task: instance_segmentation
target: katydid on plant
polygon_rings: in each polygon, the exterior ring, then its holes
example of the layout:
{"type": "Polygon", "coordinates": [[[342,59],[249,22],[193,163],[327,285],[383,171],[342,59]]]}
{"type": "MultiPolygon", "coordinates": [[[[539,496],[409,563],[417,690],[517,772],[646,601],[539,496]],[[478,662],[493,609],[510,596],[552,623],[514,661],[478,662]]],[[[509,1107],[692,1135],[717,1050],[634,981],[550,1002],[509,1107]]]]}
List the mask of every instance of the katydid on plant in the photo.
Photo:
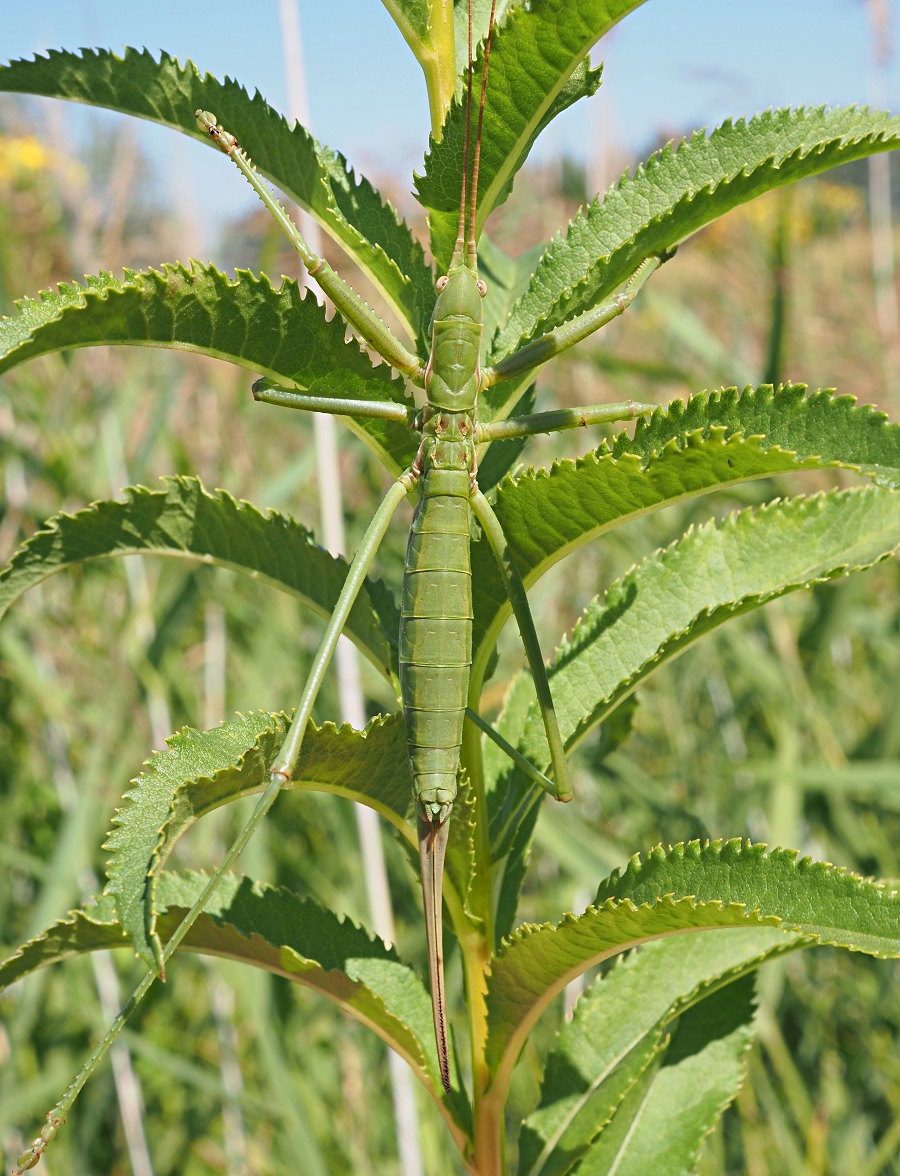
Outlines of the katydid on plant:
{"type": "MultiPolygon", "coordinates": [[[[283,228],[308,271],[366,343],[425,392],[425,406],[418,412],[395,405],[310,397],[261,379],[253,386],[256,399],[288,407],[362,417],[368,415],[405,421],[421,438],[416,458],[399,482],[419,492],[405,560],[399,635],[400,685],[417,816],[435,1034],[442,1078],[447,1093],[451,1092],[444,992],[442,933],[442,875],[452,807],[457,794],[461,744],[467,716],[492,737],[496,734],[466,705],[473,648],[470,537],[473,514],[494,552],[517,621],[534,681],[550,751],[553,783],[529,764],[525,769],[561,802],[572,799],[567,763],[541,652],[522,580],[508,549],[502,528],[476,481],[477,445],[490,441],[625,419],[651,411],[653,406],[628,403],[542,413],[485,426],[477,424],[477,395],[489,385],[532,370],[623,312],[664,257],[647,258],[617,298],[520,349],[495,367],[480,368],[486,283],[479,278],[475,224],[484,106],[495,4],[489,22],[469,188],[472,109],[472,17],[470,1],[466,141],[457,239],[447,272],[437,280],[429,358],[423,363],[406,349],[322,258],[314,255],[235,139],[209,111],[197,111],[198,125],[230,156],[283,228]]],[[[298,745],[303,731],[295,722],[287,746],[298,745]]],[[[500,741],[517,761],[523,758],[500,741]]]]}
{"type": "Polygon", "coordinates": [[[311,250],[287,213],[267,187],[234,136],[208,111],[196,111],[198,125],[237,165],[289,239],[309,273],[364,342],[426,394],[424,407],[310,396],[262,378],[252,386],[255,400],[298,409],[403,422],[421,439],[414,462],[397,479],[373,517],[355,557],[324,634],[288,734],[254,812],[203,891],[157,958],[157,970],[148,973],[61,1100],[47,1115],[47,1126],[19,1159],[18,1174],[34,1167],[64,1121],[78,1094],[157,975],[164,978],[165,966],[274,802],[296,766],[315,701],[342,630],[397,507],[413,490],[418,496],[408,542],[400,614],[400,684],[417,818],[435,1036],[443,1087],[451,1091],[444,990],[442,935],[442,878],[451,809],[457,794],[463,727],[467,719],[497,743],[526,774],[561,802],[573,798],[567,762],[547,675],[525,589],[499,521],[476,481],[478,447],[492,442],[636,418],[655,406],[632,402],[547,411],[484,424],[477,421],[478,395],[487,387],[534,370],[623,313],[670,253],[648,255],[614,299],[579,315],[489,367],[480,367],[486,283],[478,276],[476,213],[483,117],[495,4],[489,20],[477,126],[470,169],[472,106],[472,4],[469,0],[469,59],[465,151],[457,240],[447,272],[437,280],[428,359],[411,353],[329,264],[311,250]],[[501,738],[468,703],[473,624],[470,551],[473,517],[489,541],[515,616],[532,675],[549,748],[552,781],[501,738]]]}

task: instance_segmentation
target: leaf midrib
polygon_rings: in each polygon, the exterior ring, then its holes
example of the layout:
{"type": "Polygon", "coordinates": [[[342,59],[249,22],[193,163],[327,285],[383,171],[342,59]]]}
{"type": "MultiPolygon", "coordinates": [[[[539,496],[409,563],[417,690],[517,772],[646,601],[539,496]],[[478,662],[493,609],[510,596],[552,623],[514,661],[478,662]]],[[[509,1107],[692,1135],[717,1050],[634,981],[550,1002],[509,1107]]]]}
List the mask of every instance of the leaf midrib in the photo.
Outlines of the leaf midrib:
{"type": "MultiPolygon", "coordinates": [[[[727,930],[732,927],[720,924],[716,925],[677,928],[615,944],[577,964],[553,981],[531,1005],[523,1018],[508,1037],[486,1097],[496,1099],[499,1095],[504,1101],[513,1069],[523,1046],[537,1021],[555,997],[574,979],[607,960],[646,943],[681,935],[727,930]]],[[[783,928],[786,934],[785,953],[815,945],[813,941],[774,915],[762,916],[757,911],[748,911],[743,903],[727,902],[726,906],[735,910],[742,907],[743,923],[735,923],[731,925],[736,930],[757,926],[777,926],[783,928]],[[789,935],[796,935],[797,943],[790,940],[789,935]]],[[[634,910],[645,904],[631,904],[634,910]]],[[[698,906],[711,906],[711,903],[699,903],[698,906]]]]}
{"type": "Polygon", "coordinates": [[[588,1085],[574,1101],[556,1128],[548,1138],[527,1176],[539,1176],[557,1145],[571,1124],[600,1086],[636,1046],[647,1037],[648,1033],[653,1032],[653,1028],[644,1032],[638,1032],[588,1085]]]}

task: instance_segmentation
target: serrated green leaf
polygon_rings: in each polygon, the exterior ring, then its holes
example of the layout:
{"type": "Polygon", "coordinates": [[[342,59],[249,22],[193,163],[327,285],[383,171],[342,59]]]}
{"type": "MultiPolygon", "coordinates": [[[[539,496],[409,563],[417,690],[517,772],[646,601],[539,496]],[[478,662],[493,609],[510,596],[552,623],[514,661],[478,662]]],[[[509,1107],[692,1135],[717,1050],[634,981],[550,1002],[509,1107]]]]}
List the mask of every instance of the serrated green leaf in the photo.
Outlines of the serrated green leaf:
{"type": "MultiPolygon", "coordinates": [[[[519,1176],[563,1176],[573,1168],[589,1149],[595,1138],[617,1114],[617,1110],[651,1065],[658,1066],[664,1041],[665,1027],[657,1026],[652,1031],[639,1038],[606,1074],[598,1075],[598,1081],[579,1095],[572,1095],[551,1106],[541,1106],[523,1125],[519,1139],[519,1176]]],[[[618,1130],[620,1124],[616,1121],[614,1130],[618,1130]]]]}
{"type": "MultiPolygon", "coordinates": [[[[890,554],[900,543],[900,495],[872,487],[770,504],[688,532],[680,541],[649,559],[589,605],[568,641],[564,641],[549,669],[561,733],[568,748],[573,748],[651,673],[719,625],[778,596],[867,567],[890,554]],[[749,591],[730,594],[738,583],[749,591]]],[[[519,821],[534,823],[534,813],[522,807],[527,796],[539,799],[522,773],[511,773],[504,804],[510,835],[519,838],[519,821]]],[[[549,767],[549,752],[538,706],[533,702],[517,747],[533,762],[544,768],[549,767]]]]}
{"type": "MultiPolygon", "coordinates": [[[[377,1033],[408,1062],[448,1117],[455,1114],[454,1135],[460,1135],[459,1121],[465,1122],[465,1097],[454,1072],[454,1096],[443,1098],[432,1028],[430,999],[417,975],[399,960],[395,950],[346,919],[293,892],[227,874],[202,914],[193,925],[179,950],[221,956],[268,970],[320,993],[377,1033]]],[[[0,990],[38,968],[94,950],[128,946],[128,936],[114,916],[109,896],[102,896],[56,923],[0,964],[0,990]]],[[[160,935],[166,940],[208,883],[207,874],[164,874],[159,882],[160,935]]]]}
{"type": "MultiPolygon", "coordinates": [[[[511,308],[527,288],[542,254],[542,246],[536,246],[515,257],[508,256],[492,239],[488,234],[483,233],[478,244],[478,263],[480,276],[484,279],[487,289],[483,302],[484,320],[484,334],[482,352],[485,363],[490,342],[496,330],[507,318],[511,308]]],[[[479,398],[479,408],[482,403],[484,392],[479,398]]],[[[511,380],[506,383],[517,384],[511,380]]]]}
{"type": "MultiPolygon", "coordinates": [[[[476,227],[477,235],[491,211],[508,196],[515,175],[524,162],[537,136],[553,118],[580,98],[592,95],[600,84],[600,70],[591,71],[585,59],[590,49],[611,27],[644,0],[536,0],[513,10],[494,34],[486,96],[476,227]]],[[[466,109],[464,91],[459,92],[443,125],[439,143],[432,138],[423,175],[416,177],[416,196],[430,212],[433,254],[441,267],[447,264],[456,235],[463,173],[466,109]]],[[[484,47],[476,57],[474,75],[479,79],[483,71],[484,47]]]]}
{"type": "MultiPolygon", "coordinates": [[[[117,811],[105,848],[111,851],[105,894],[114,896],[120,923],[131,937],[136,952],[150,967],[159,967],[162,945],[157,926],[160,901],[157,888],[167,860],[180,836],[199,818],[226,803],[263,790],[289,726],[288,716],[255,712],[205,732],[186,727],[168,739],[169,750],[154,753],[124,799],[129,802],[117,811]]],[[[373,719],[363,733],[325,723],[320,729],[310,724],[289,787],[331,792],[368,805],[394,824],[411,842],[415,838],[405,819],[413,797],[403,722],[391,717],[373,719]]]]}
{"type": "Polygon", "coordinates": [[[476,843],[476,796],[464,777],[454,804],[446,853],[446,878],[450,883],[465,915],[472,923],[478,919],[469,906],[469,897],[472,889],[477,868],[476,843]]]}
{"type": "Polygon", "coordinates": [[[26,943],[0,964],[0,990],[4,990],[12,984],[41,967],[89,951],[130,946],[128,935],[116,920],[115,905],[112,896],[99,895],[88,905],[75,911],[26,943]]]}
{"type": "Polygon", "coordinates": [[[900,118],[864,108],[829,109],[824,107],[769,111],[747,120],[727,121],[708,136],[700,130],[673,151],[669,145],[577,216],[549,245],[532,282],[494,342],[492,360],[499,360],[527,341],[607,299],[632,274],[643,259],[670,248],[730,210],[770,190],[825,171],[837,165],[900,146],[900,118]]]}
{"type": "MultiPolygon", "coordinates": [[[[468,64],[468,0],[454,0],[456,63],[456,71],[461,83],[468,64]]],[[[473,0],[472,6],[473,24],[473,46],[477,49],[487,34],[492,0],[473,0]]],[[[496,0],[495,19],[497,27],[502,26],[506,19],[516,9],[524,6],[529,0],[496,0]]]]}
{"type": "Polygon", "coordinates": [[[559,925],[521,926],[494,961],[488,991],[488,1059],[502,1089],[525,1039],[542,1011],[567,982],[601,961],[648,940],[684,932],[729,927],[774,926],[828,943],[886,958],[900,957],[900,894],[824,863],[797,860],[796,852],[777,850],[766,856],[764,847],[733,841],[653,850],[644,864],[637,855],[623,874],[614,873],[599,889],[595,905],[579,916],[567,916],[559,925]]]}
{"type": "MultiPolygon", "coordinates": [[[[592,97],[597,91],[601,83],[602,67],[592,71],[587,61],[579,63],[534,130],[532,136],[525,145],[515,144],[520,151],[517,159],[510,161],[507,182],[492,197],[494,207],[504,202],[511,192],[515,175],[525,162],[540,134],[557,116],[581,99],[592,97]]],[[[438,264],[444,268],[449,263],[458,233],[458,211],[433,211],[429,212],[430,245],[438,264]]],[[[481,229],[491,211],[480,198],[478,215],[476,219],[476,237],[480,240],[481,229]]],[[[461,189],[462,155],[460,153],[458,183],[461,189]]],[[[494,333],[486,334],[485,345],[489,346],[494,333]]],[[[462,131],[457,146],[462,144],[464,136],[462,131]]],[[[484,190],[479,183],[479,191],[484,190]]]]}
{"type": "MultiPolygon", "coordinates": [[[[678,542],[650,557],[590,604],[568,640],[563,642],[548,670],[561,732],[567,748],[574,748],[645,677],[722,623],[780,596],[872,566],[900,546],[900,494],[874,486],[770,503],[688,531],[678,542]]],[[[519,748],[533,763],[549,765],[549,750],[536,704],[532,706],[519,748]]]]}
{"type": "Polygon", "coordinates": [[[158,63],[147,50],[126,49],[122,58],[107,50],[84,49],[79,53],[51,50],[46,57],[14,61],[0,68],[0,91],[43,95],[108,108],[163,124],[213,146],[196,124],[195,111],[200,108],[212,111],[248,152],[261,172],[312,215],[379,287],[427,354],[427,328],[434,300],[433,277],[422,251],[407,227],[367,180],[356,178],[343,156],[317,143],[300,124],[292,126],[257,93],[251,98],[243,87],[228,77],[223,82],[163,53],[158,63]]]}
{"type": "MultiPolygon", "coordinates": [[[[804,385],[789,385],[774,391],[770,387],[699,394],[684,405],[679,401],[654,413],[648,424],[638,422],[633,439],[624,434],[575,461],[556,462],[549,470],[529,471],[516,478],[506,477],[497,489],[494,507],[526,586],[531,585],[560,559],[613,527],[667,505],[735,483],[780,472],[840,465],[870,474],[884,486],[900,486],[900,427],[869,406],[857,407],[853,398],[818,392],[806,397],[804,385]]],[[[472,548],[474,624],[473,678],[477,681],[511,612],[488,545],[479,541],[472,548]]]]}
{"type": "Polygon", "coordinates": [[[612,1120],[577,1170],[580,1176],[585,1176],[593,1170],[592,1176],[610,1176],[618,1155],[627,1147],[630,1130],[638,1119],[646,1102],[665,1055],[663,1049],[658,1049],[651,1062],[639,1076],[633,1086],[629,1089],[612,1120]]]}
{"type": "Polygon", "coordinates": [[[755,992],[755,975],[750,973],[719,987],[699,1001],[694,1003],[681,1014],[666,1054],[665,1066],[678,1065],[681,1061],[702,1051],[708,1043],[727,1035],[735,1028],[750,1023],[754,1014],[755,992]]]}
{"type": "MultiPolygon", "coordinates": [[[[757,912],[755,896],[750,903],[699,902],[692,896],[671,893],[638,907],[629,899],[610,899],[577,916],[569,915],[558,925],[520,926],[504,946],[494,962],[488,988],[489,1032],[487,1054],[498,1089],[504,1089],[518,1054],[540,1014],[569,981],[602,961],[650,940],[691,931],[704,931],[731,927],[778,926],[778,917],[757,912]]],[[[900,955],[900,932],[895,946],[900,955]]]]}
{"type": "MultiPolygon", "coordinates": [[[[293,519],[272,510],[264,514],[248,503],[237,501],[224,491],[207,492],[196,477],[165,477],[163,491],[131,486],[122,491],[125,501],[102,501],[74,514],[55,515],[19,549],[0,574],[0,617],[5,613],[24,591],[59,571],[91,560],[138,553],[191,558],[242,573],[296,595],[322,618],[329,618],[347,575],[348,563],[317,546],[311,533],[293,519]]],[[[380,581],[367,579],[343,630],[389,681],[395,681],[399,616],[391,591],[380,581]]]]}
{"type": "MultiPolygon", "coordinates": [[[[299,290],[297,283],[285,278],[277,291],[266,278],[239,270],[231,280],[213,267],[194,263],[189,270],[180,265],[138,273],[126,270],[124,281],[105,273],[87,280],[86,286],[61,284],[58,293],[44,292],[39,300],[23,299],[16,303],[20,315],[0,320],[0,374],[36,356],[64,349],[111,344],[166,347],[209,355],[281,381],[286,379],[310,394],[404,403],[404,382],[384,363],[375,368],[358,342],[345,340],[345,324],[338,315],[328,320],[325,307],[299,290]]],[[[410,430],[395,421],[359,420],[346,417],[347,423],[393,472],[405,469],[416,452],[410,430]]]]}
{"type": "MultiPolygon", "coordinates": [[[[664,1064],[656,1074],[648,1095],[643,1103],[640,1117],[613,1169],[617,1176],[646,1176],[653,1164],[668,1176],[690,1176],[696,1169],[703,1143],[739,1091],[746,1074],[747,1055],[753,1041],[753,1027],[747,1002],[742,1003],[748,1014],[748,1020],[709,1042],[703,1049],[672,1066],[664,1064]]],[[[592,1157],[590,1152],[578,1169],[580,1176],[598,1176],[601,1170],[592,1165],[592,1157]]],[[[709,1003],[721,1003],[725,995],[716,994],[709,1003]]]]}
{"type": "Polygon", "coordinates": [[[652,902],[651,893],[691,893],[698,902],[709,902],[714,891],[720,903],[743,902],[755,905],[764,916],[777,905],[783,928],[814,936],[818,942],[836,945],[885,959],[895,958],[900,940],[900,892],[824,862],[800,857],[795,850],[776,849],[766,854],[766,846],[734,840],[683,844],[665,850],[658,846],[643,858],[637,853],[623,871],[615,871],[599,886],[596,902],[627,899],[636,903],[652,902]]]}
{"type": "Polygon", "coordinates": [[[803,945],[774,927],[745,930],[712,931],[698,937],[675,937],[651,942],[624,958],[580,997],[572,1020],[562,1026],[557,1046],[547,1059],[539,1106],[524,1123],[519,1139],[519,1176],[562,1176],[578,1162],[650,1061],[669,1025],[685,1011],[773,956],[803,945]]]}
{"type": "Polygon", "coordinates": [[[637,1084],[577,1169],[578,1176],[643,1176],[650,1172],[664,1173],[668,1176],[689,1176],[694,1172],[703,1142],[741,1086],[745,1075],[746,1055],[752,1041],[754,1009],[754,977],[750,975],[718,991],[685,1014],[660,1066],[648,1074],[649,1082],[637,1084]]]}
{"type": "Polygon", "coordinates": [[[657,410],[648,418],[640,418],[636,423],[633,438],[623,432],[615,438],[611,449],[617,458],[632,452],[646,460],[663,452],[673,441],[682,446],[699,432],[705,440],[715,435],[716,429],[723,429],[725,439],[741,432],[746,437],[761,437],[766,448],[778,447],[869,474],[876,483],[890,489],[900,489],[900,425],[890,423],[886,414],[869,405],[859,405],[852,395],[836,395],[831,389],[808,393],[805,384],[786,384],[774,389],[770,384],[744,390],[741,394],[734,388],[691,396],[687,402],[674,401],[664,410],[657,410]]]}
{"type": "MultiPolygon", "coordinates": [[[[472,44],[477,47],[487,30],[493,0],[406,0],[382,0],[421,67],[426,80],[433,133],[438,134],[448,107],[462,80],[459,76],[467,70],[469,55],[469,21],[471,13],[472,27],[472,44]]],[[[496,20],[501,23],[508,11],[523,4],[525,0],[495,0],[496,20]]]]}

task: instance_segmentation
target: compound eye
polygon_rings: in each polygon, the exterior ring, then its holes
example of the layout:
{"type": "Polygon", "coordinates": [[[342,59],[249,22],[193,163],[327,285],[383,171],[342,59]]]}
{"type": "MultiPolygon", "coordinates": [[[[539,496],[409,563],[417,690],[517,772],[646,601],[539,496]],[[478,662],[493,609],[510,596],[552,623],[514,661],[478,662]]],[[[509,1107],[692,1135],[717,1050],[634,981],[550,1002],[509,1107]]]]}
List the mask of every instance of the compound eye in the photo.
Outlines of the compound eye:
{"type": "Polygon", "coordinates": [[[482,298],[486,297],[487,289],[486,283],[482,280],[480,278],[477,282],[477,287],[480,294],[482,298]]]}
{"type": "Polygon", "coordinates": [[[436,286],[436,290],[439,295],[445,288],[447,284],[448,279],[447,275],[443,275],[437,279],[436,286]]]}

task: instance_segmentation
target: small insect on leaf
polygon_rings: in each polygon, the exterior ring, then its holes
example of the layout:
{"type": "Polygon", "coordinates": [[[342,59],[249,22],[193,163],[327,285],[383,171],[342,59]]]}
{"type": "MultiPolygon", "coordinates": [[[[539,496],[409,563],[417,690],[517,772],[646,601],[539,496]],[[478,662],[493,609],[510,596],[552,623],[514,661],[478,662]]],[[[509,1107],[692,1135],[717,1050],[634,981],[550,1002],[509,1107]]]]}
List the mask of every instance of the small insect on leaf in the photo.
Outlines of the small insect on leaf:
{"type": "Polygon", "coordinates": [[[236,138],[219,125],[216,116],[211,112],[199,109],[194,113],[200,130],[206,132],[223,153],[230,155],[238,145],[236,138]]]}

